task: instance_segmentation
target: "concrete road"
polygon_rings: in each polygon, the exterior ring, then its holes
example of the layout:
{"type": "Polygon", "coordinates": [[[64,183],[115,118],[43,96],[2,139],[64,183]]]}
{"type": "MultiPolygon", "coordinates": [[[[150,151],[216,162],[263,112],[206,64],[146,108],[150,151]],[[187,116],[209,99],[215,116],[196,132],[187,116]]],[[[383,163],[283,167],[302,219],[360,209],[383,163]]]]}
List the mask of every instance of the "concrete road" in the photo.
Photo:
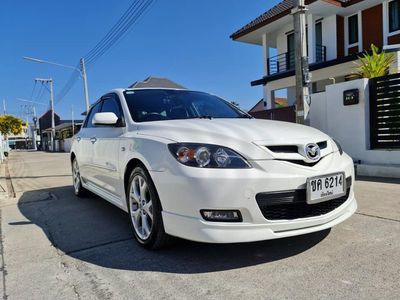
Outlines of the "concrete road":
{"type": "MultiPolygon", "coordinates": [[[[110,204],[94,196],[84,199],[75,198],[72,190],[68,154],[33,152],[12,152],[8,164],[9,171],[16,194],[16,198],[1,197],[1,252],[2,278],[0,285],[3,299],[191,299],[195,298],[218,299],[398,299],[400,291],[400,181],[392,180],[379,181],[368,179],[359,179],[355,185],[360,208],[355,216],[329,231],[292,238],[246,244],[224,245],[212,245],[181,241],[170,249],[154,252],[144,250],[133,241],[127,215],[110,204]]],[[[3,164],[1,172],[4,180],[5,169],[3,164]]]]}

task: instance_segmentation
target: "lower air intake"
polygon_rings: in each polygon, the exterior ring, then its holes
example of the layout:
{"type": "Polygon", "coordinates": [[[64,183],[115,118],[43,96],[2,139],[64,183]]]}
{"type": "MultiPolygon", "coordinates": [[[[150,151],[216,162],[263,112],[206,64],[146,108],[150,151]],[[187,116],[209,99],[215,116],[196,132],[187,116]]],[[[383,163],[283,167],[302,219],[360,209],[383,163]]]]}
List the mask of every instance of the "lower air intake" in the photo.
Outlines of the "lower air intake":
{"type": "Polygon", "coordinates": [[[349,197],[350,192],[351,178],[347,178],[347,194],[338,198],[315,204],[307,204],[306,199],[306,189],[272,193],[261,193],[256,195],[256,200],[261,211],[264,217],[269,220],[290,220],[320,216],[331,212],[345,203],[349,197]]]}

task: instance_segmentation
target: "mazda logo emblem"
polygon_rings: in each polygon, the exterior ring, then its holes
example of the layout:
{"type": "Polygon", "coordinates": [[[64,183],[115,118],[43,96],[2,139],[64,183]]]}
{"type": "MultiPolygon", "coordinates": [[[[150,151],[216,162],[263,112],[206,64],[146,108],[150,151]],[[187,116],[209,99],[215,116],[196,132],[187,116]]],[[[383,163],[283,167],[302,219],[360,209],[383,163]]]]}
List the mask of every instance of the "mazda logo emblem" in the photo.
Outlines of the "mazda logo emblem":
{"type": "Polygon", "coordinates": [[[319,146],[318,145],[313,143],[310,143],[305,146],[305,153],[307,158],[311,160],[315,161],[319,160],[321,155],[319,146]]]}

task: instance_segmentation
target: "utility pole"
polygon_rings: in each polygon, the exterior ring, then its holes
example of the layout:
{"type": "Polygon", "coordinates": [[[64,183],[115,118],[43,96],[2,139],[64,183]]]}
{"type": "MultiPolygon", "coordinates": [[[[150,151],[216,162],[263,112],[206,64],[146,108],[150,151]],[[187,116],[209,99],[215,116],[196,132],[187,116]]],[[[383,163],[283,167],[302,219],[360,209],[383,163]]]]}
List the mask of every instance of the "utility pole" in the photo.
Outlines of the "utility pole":
{"type": "Polygon", "coordinates": [[[25,141],[25,149],[28,150],[28,140],[30,135],[29,132],[30,128],[29,130],[30,125],[29,127],[29,121],[27,113],[26,115],[26,126],[25,141]]]}
{"type": "Polygon", "coordinates": [[[36,152],[37,150],[37,143],[36,139],[37,127],[37,122],[36,109],[34,105],[33,106],[33,133],[32,138],[33,148],[36,152]]]}
{"type": "Polygon", "coordinates": [[[73,110],[71,111],[72,117],[72,136],[74,136],[74,125],[75,127],[74,120],[74,109],[73,104],[71,109],[73,110]]]}
{"type": "Polygon", "coordinates": [[[296,0],[296,5],[292,12],[294,19],[295,43],[295,60],[296,82],[296,122],[300,124],[304,124],[304,121],[308,114],[310,101],[309,85],[310,81],[310,77],[308,63],[306,37],[306,14],[307,8],[304,0],[296,0]]]}
{"type": "Polygon", "coordinates": [[[55,121],[54,102],[53,84],[53,80],[51,78],[49,79],[45,79],[37,78],[34,80],[44,83],[48,83],[50,86],[50,99],[51,119],[51,142],[52,150],[54,153],[55,149],[55,121]]]}
{"type": "Polygon", "coordinates": [[[6,115],[6,99],[3,99],[3,114],[6,115]]]}
{"type": "Polygon", "coordinates": [[[75,71],[79,72],[81,78],[82,78],[84,86],[85,108],[87,112],[89,109],[89,102],[88,87],[86,71],[85,62],[84,58],[80,58],[80,68],[75,67],[45,60],[41,59],[24,56],[23,58],[30,61],[38,63],[54,65],[60,67],[71,69],[75,70],[75,71]]]}
{"type": "Polygon", "coordinates": [[[84,86],[85,105],[86,112],[90,111],[89,110],[89,102],[88,87],[86,71],[85,62],[84,58],[82,58],[80,59],[81,75],[83,80],[84,86]]]}

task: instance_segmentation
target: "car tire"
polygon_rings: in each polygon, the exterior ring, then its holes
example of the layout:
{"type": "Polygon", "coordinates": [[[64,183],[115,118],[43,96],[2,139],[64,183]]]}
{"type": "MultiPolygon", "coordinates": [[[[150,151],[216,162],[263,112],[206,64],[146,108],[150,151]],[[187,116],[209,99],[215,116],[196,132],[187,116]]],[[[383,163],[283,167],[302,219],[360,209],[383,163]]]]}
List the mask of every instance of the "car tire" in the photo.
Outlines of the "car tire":
{"type": "Polygon", "coordinates": [[[79,197],[83,197],[87,196],[88,192],[82,185],[82,180],[80,175],[79,166],[76,158],[73,158],[72,163],[72,168],[73,186],[75,195],[79,197]]]}
{"type": "Polygon", "coordinates": [[[139,166],[134,168],[130,176],[127,191],[127,204],[129,216],[135,239],[145,248],[154,250],[164,248],[172,244],[175,238],[165,233],[162,217],[162,207],[154,184],[149,174],[144,166],[139,166]]]}

